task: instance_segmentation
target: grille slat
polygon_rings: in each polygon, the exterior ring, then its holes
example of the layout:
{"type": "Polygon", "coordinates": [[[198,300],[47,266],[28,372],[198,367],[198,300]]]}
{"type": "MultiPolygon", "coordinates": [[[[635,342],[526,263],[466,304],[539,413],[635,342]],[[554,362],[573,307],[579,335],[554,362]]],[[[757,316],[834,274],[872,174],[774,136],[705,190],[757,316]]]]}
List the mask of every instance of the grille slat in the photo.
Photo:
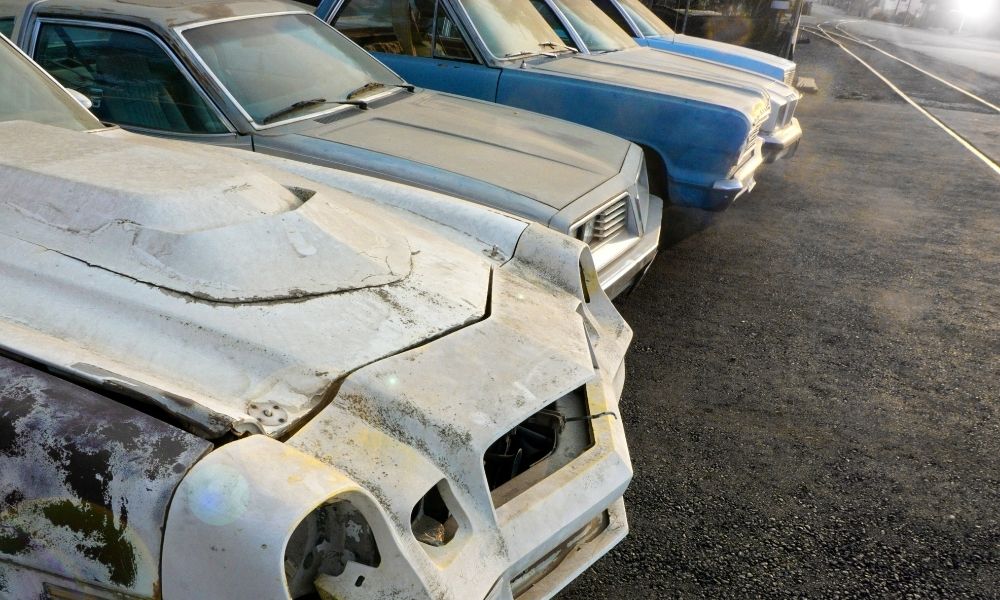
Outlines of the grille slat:
{"type": "Polygon", "coordinates": [[[592,247],[608,240],[627,227],[626,215],[628,196],[624,196],[597,215],[595,220],[594,235],[591,245],[592,247]]]}

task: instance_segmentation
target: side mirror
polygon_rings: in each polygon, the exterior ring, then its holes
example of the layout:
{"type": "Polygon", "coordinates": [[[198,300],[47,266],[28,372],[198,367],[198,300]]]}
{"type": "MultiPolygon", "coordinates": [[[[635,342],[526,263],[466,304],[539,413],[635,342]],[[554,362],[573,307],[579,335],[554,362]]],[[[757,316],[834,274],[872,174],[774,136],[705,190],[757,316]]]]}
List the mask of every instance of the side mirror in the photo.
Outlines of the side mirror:
{"type": "Polygon", "coordinates": [[[92,108],[93,103],[88,97],[76,90],[68,88],[66,88],[67,92],[83,107],[88,110],[92,108]]]}

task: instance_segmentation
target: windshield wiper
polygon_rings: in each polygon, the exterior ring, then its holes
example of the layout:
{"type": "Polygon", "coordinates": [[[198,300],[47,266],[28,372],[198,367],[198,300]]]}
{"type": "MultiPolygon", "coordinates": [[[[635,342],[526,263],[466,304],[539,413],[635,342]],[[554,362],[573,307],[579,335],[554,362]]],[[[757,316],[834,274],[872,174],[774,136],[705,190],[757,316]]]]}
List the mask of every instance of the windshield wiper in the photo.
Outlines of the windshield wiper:
{"type": "Polygon", "coordinates": [[[414,86],[410,84],[388,84],[376,82],[371,82],[354,90],[346,95],[345,99],[341,100],[328,101],[326,98],[315,98],[298,101],[290,105],[266,115],[259,123],[266,124],[274,121],[281,117],[304,108],[327,104],[352,105],[364,109],[368,108],[368,102],[364,100],[353,99],[358,96],[381,87],[396,87],[414,91],[414,86]]]}
{"type": "Polygon", "coordinates": [[[377,89],[387,87],[394,87],[407,89],[409,91],[414,91],[414,86],[410,84],[390,84],[373,81],[365,84],[347,94],[345,98],[349,101],[356,97],[377,89]]]}
{"type": "Polygon", "coordinates": [[[296,111],[300,109],[318,105],[326,104],[327,100],[324,98],[315,98],[311,99],[301,100],[267,115],[259,122],[262,124],[266,124],[286,115],[296,111]]]}
{"type": "Polygon", "coordinates": [[[526,51],[511,52],[504,55],[504,58],[525,58],[535,56],[539,56],[556,57],[557,55],[553,53],[540,52],[534,51],[526,51]]]}
{"type": "Polygon", "coordinates": [[[566,50],[575,53],[581,52],[576,48],[571,47],[564,44],[553,42],[541,42],[538,46],[546,47],[550,47],[554,49],[566,50]]]}

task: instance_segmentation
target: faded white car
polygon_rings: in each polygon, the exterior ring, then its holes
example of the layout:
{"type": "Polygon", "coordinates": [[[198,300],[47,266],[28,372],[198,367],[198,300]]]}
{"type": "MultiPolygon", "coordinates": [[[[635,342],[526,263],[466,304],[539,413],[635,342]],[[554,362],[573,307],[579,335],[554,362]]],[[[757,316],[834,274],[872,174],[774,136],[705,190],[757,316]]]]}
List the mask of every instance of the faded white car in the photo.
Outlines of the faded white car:
{"type": "Polygon", "coordinates": [[[152,138],[104,127],[4,41],[0,41],[0,489],[0,597],[113,599],[549,598],[623,538],[628,531],[622,497],[632,473],[618,406],[631,331],[602,291],[587,246],[547,228],[431,191],[270,157],[152,138]]]}

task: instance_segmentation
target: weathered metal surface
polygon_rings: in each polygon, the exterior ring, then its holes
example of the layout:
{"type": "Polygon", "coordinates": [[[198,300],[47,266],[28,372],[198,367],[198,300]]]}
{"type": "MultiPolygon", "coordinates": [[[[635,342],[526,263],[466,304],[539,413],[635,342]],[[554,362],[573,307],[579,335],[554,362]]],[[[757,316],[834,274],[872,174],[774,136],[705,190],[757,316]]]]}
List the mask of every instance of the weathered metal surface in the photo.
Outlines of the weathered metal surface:
{"type": "MultiPolygon", "coordinates": [[[[154,33],[188,67],[193,80],[224,112],[237,138],[257,152],[374,175],[449,194],[527,218],[567,234],[583,217],[627,191],[632,205],[642,204],[649,191],[637,189],[646,172],[639,147],[613,135],[527,111],[424,90],[395,93],[364,110],[343,106],[332,109],[338,111],[313,120],[306,111],[294,122],[265,126],[253,122],[185,39],[183,34],[220,18],[217,3],[121,3],[110,0],[65,1],[49,0],[32,8],[21,28],[33,32],[38,18],[79,18],[92,25],[129,23],[154,33]]],[[[647,250],[658,243],[658,223],[649,222],[647,227],[633,226],[629,243],[608,244],[595,249],[595,259],[606,290],[619,291],[634,283],[654,255],[647,250]]],[[[369,71],[372,81],[400,81],[359,48],[348,48],[339,61],[346,77],[369,71]]],[[[229,16],[243,18],[285,12],[280,18],[295,19],[308,14],[300,5],[276,1],[234,3],[229,16]]],[[[222,144],[234,143],[230,136],[183,134],[178,137],[222,144]]],[[[32,39],[21,35],[20,44],[30,50],[32,39]]],[[[291,89],[309,83],[288,78],[291,89]]],[[[31,3],[23,0],[19,12],[31,3]]]]}
{"type": "MultiPolygon", "coordinates": [[[[626,529],[620,499],[632,473],[618,407],[630,330],[600,287],[594,261],[585,245],[551,230],[439,194],[285,160],[141,137],[117,130],[88,135],[18,122],[0,124],[0,147],[18,150],[0,155],[0,181],[13,181],[36,196],[15,193],[0,203],[0,342],[9,351],[161,407],[186,426],[207,435],[260,432],[289,439],[284,444],[261,434],[233,441],[203,458],[177,487],[163,537],[162,589],[166,598],[287,597],[285,557],[304,560],[309,548],[285,556],[287,544],[315,540],[319,550],[364,549],[369,531],[378,546],[377,560],[338,556],[319,570],[314,583],[321,598],[511,598],[511,583],[527,571],[535,585],[524,593],[548,598],[621,539],[626,529]],[[594,445],[496,508],[483,472],[483,454],[492,442],[545,406],[583,386],[594,445]],[[452,535],[436,546],[419,542],[411,525],[413,507],[433,489],[437,489],[454,521],[452,535]],[[332,264],[356,265],[360,253],[400,278],[381,282],[377,271],[350,270],[334,288],[321,278],[325,264],[295,272],[311,245],[332,264]],[[295,532],[326,502],[348,502],[335,525],[339,541],[295,532]],[[189,237],[227,240],[202,247],[202,270],[185,271],[189,237]],[[410,254],[405,272],[391,261],[401,246],[410,254]],[[150,247],[141,243],[147,231],[170,232],[150,247]],[[316,288],[305,296],[293,292],[297,276],[316,288]],[[283,227],[282,216],[294,213],[300,228],[283,227]],[[134,233],[132,244],[116,238],[121,227],[134,233]],[[116,243],[121,253],[112,256],[103,246],[116,243]],[[204,297],[221,289],[234,297],[204,297]],[[245,266],[256,259],[256,275],[245,266]]],[[[89,394],[109,415],[85,404],[52,406],[27,416],[0,412],[0,427],[10,423],[51,459],[53,482],[29,480],[40,467],[17,461],[18,483],[36,497],[56,499],[57,512],[6,497],[17,513],[3,521],[7,555],[23,554],[36,538],[57,556],[83,556],[64,572],[46,564],[17,562],[4,584],[37,595],[42,583],[98,597],[118,588],[137,596],[155,596],[162,510],[176,482],[209,445],[142,414],[157,426],[129,432],[129,416],[105,424],[117,411],[132,412],[107,398],[89,394]],[[164,431],[193,442],[166,472],[132,470],[156,467],[157,445],[128,446],[129,440],[166,438],[164,431]],[[156,549],[132,562],[120,558],[136,547],[156,549]],[[75,490],[82,476],[100,495],[75,490]],[[90,481],[95,462],[113,469],[90,481]]]]}
{"type": "Polygon", "coordinates": [[[0,296],[0,344],[94,381],[114,380],[207,431],[219,434],[227,430],[279,432],[290,428],[322,400],[327,389],[356,368],[484,317],[491,269],[509,258],[526,223],[446,197],[391,183],[378,183],[381,200],[429,206],[427,214],[458,215],[448,226],[261,165],[252,170],[231,150],[186,145],[118,132],[110,137],[80,134],[24,123],[0,123],[0,146],[24,150],[0,156],[0,177],[19,182],[0,206],[0,270],[7,292],[0,296]],[[151,248],[123,243],[112,257],[97,241],[131,233],[137,241],[162,230],[171,233],[151,248]],[[270,290],[266,297],[212,301],[194,292],[221,287],[270,290]],[[286,422],[267,426],[252,414],[254,403],[277,405],[289,415],[286,422]],[[218,234],[224,241],[197,252],[185,240],[190,235],[204,240],[218,234]],[[317,191],[296,208],[287,188],[317,191]],[[286,227],[274,217],[293,213],[302,227],[286,227]],[[181,194],[170,194],[180,176],[194,183],[181,194]],[[194,273],[163,267],[199,263],[194,273]],[[123,180],[122,190],[110,189],[101,182],[123,180]],[[484,225],[469,234],[456,230],[464,225],[484,225]],[[334,287],[320,277],[325,272],[342,284],[334,287]],[[25,196],[17,189],[34,189],[35,195],[25,196]]]}
{"type": "MultiPolygon", "coordinates": [[[[605,131],[642,145],[650,159],[655,158],[663,178],[651,191],[677,204],[716,209],[725,208],[732,198],[719,198],[711,189],[717,181],[726,179],[738,162],[757,117],[767,111],[767,100],[762,90],[750,92],[674,75],[615,64],[602,55],[563,54],[514,59],[493,57],[461,0],[445,0],[451,15],[456,16],[464,30],[471,33],[466,38],[484,58],[477,62],[373,52],[378,58],[413,84],[538,112],[605,131]]],[[[536,11],[528,0],[504,0],[493,8],[515,14],[536,11]]],[[[344,0],[323,0],[316,13],[329,23],[345,5],[344,0]]],[[[536,40],[542,44],[559,39],[553,30],[549,40],[536,40]]]]}
{"type": "Polygon", "coordinates": [[[0,357],[0,598],[23,599],[37,596],[43,582],[64,585],[73,580],[100,590],[125,592],[136,597],[158,597],[161,535],[171,494],[191,465],[210,449],[210,444],[140,412],[28,366],[0,357]]]}

